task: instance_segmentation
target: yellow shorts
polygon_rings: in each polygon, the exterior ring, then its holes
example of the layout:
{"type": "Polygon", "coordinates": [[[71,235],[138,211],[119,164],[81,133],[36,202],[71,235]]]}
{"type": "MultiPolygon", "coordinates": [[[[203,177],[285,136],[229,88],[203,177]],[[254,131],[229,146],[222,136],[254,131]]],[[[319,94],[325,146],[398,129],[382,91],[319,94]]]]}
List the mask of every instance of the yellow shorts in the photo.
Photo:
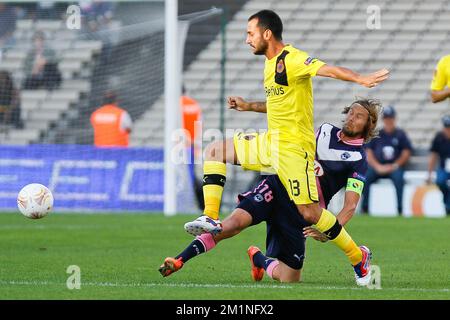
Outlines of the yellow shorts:
{"type": "Polygon", "coordinates": [[[314,170],[314,166],[315,148],[312,146],[307,150],[298,144],[278,141],[274,142],[268,133],[236,133],[234,136],[234,146],[238,160],[243,169],[257,171],[270,174],[277,174],[283,184],[291,199],[296,204],[309,204],[319,201],[314,170]]]}

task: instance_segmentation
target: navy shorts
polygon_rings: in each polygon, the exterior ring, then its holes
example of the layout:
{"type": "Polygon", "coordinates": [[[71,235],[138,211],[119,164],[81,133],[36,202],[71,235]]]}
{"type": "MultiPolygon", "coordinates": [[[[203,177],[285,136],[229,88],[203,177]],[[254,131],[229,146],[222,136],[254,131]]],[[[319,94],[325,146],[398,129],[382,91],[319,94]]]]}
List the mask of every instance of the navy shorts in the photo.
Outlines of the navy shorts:
{"type": "Polygon", "coordinates": [[[271,175],[264,178],[251,190],[238,196],[240,201],[237,207],[247,211],[252,217],[252,225],[256,225],[264,221],[267,225],[266,252],[267,256],[278,259],[290,267],[298,270],[302,268],[305,255],[305,238],[303,235],[303,228],[312,224],[305,221],[299,213],[293,201],[291,201],[282,183],[276,175],[271,175]]]}

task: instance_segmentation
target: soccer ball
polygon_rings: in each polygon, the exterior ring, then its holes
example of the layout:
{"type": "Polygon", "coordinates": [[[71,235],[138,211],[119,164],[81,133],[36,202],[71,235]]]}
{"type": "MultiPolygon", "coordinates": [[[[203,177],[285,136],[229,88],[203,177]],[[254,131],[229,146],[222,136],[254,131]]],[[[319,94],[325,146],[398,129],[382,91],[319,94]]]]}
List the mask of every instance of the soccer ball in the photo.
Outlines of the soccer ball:
{"type": "Polygon", "coordinates": [[[35,183],[30,184],[22,188],[18,195],[17,200],[18,207],[21,213],[25,216],[32,219],[39,219],[45,217],[51,210],[53,206],[54,199],[52,193],[48,188],[41,184],[35,183]]]}

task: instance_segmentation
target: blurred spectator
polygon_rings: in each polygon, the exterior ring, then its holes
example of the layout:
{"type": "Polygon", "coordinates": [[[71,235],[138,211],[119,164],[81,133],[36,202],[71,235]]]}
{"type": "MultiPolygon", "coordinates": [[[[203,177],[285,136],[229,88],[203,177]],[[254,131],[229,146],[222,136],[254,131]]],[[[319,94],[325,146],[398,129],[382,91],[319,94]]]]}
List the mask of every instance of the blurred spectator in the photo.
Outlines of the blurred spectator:
{"type": "Polygon", "coordinates": [[[13,80],[9,72],[5,71],[0,71],[0,124],[11,124],[20,129],[22,126],[20,114],[20,105],[19,94],[14,85],[13,80]]]}
{"type": "Polygon", "coordinates": [[[2,51],[14,45],[14,39],[13,34],[16,28],[17,14],[14,8],[6,4],[0,2],[0,59],[2,54],[2,51]]]}
{"type": "Polygon", "coordinates": [[[86,25],[89,31],[92,32],[104,30],[108,28],[113,16],[114,8],[113,4],[107,1],[97,0],[89,1],[91,0],[84,0],[79,2],[86,25]]]}
{"type": "Polygon", "coordinates": [[[398,213],[401,214],[403,209],[402,205],[404,181],[404,170],[403,168],[411,156],[412,148],[410,141],[404,131],[396,127],[396,113],[394,107],[388,106],[383,111],[383,121],[384,125],[382,130],[380,130],[379,138],[373,139],[366,147],[367,155],[367,159],[369,166],[367,173],[365,187],[363,193],[363,199],[362,208],[364,212],[369,212],[368,208],[369,202],[371,184],[381,178],[388,178],[393,181],[397,195],[397,205],[398,213]]]}
{"type": "Polygon", "coordinates": [[[186,95],[186,91],[183,85],[182,92],[181,98],[180,96],[183,119],[183,127],[189,134],[187,138],[189,146],[190,152],[190,159],[189,168],[190,174],[197,200],[199,208],[203,210],[204,206],[202,183],[200,180],[196,179],[195,172],[195,162],[196,154],[202,150],[195,150],[195,142],[198,137],[196,129],[196,122],[201,121],[201,114],[202,114],[200,106],[196,100],[186,95]]]}
{"type": "Polygon", "coordinates": [[[33,49],[28,54],[24,63],[24,70],[27,77],[24,84],[24,89],[37,89],[44,88],[50,90],[58,88],[61,82],[61,75],[58,69],[58,65],[55,52],[45,44],[45,34],[41,31],[37,31],[33,37],[33,49]]]}
{"type": "Polygon", "coordinates": [[[113,34],[110,32],[104,32],[110,29],[111,22],[114,15],[114,9],[115,7],[113,3],[107,1],[97,0],[83,0],[79,2],[83,19],[83,27],[90,40],[100,40],[103,44],[102,52],[100,59],[102,64],[106,64],[108,63],[112,53],[112,38],[113,34]]]}
{"type": "Polygon", "coordinates": [[[58,10],[55,5],[56,5],[56,1],[52,0],[42,0],[36,2],[35,17],[36,20],[47,19],[59,19],[58,10]]]}
{"type": "Polygon", "coordinates": [[[442,57],[438,63],[434,72],[433,79],[431,85],[431,97],[433,104],[444,100],[450,97],[450,55],[442,57]]]}
{"type": "Polygon", "coordinates": [[[450,185],[449,187],[450,179],[450,115],[447,115],[442,118],[444,127],[443,130],[437,133],[432,142],[431,151],[429,162],[427,183],[431,183],[431,174],[435,169],[439,157],[439,165],[436,174],[436,183],[442,192],[447,215],[450,215],[450,185]]]}
{"type": "Polygon", "coordinates": [[[118,100],[115,92],[109,91],[104,95],[103,106],[93,112],[90,119],[94,132],[94,144],[98,147],[127,147],[129,144],[129,134],[132,130],[132,121],[130,116],[127,111],[118,106],[118,100]]]}

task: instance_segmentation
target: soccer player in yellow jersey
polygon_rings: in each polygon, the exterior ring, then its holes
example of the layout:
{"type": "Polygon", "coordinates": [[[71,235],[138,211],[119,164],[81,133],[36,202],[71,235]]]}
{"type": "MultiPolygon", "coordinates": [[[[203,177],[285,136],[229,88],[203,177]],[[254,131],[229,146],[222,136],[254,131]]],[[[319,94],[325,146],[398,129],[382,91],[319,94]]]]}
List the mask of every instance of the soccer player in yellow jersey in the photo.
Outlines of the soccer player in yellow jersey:
{"type": "Polygon", "coordinates": [[[431,85],[431,97],[433,104],[444,100],[450,97],[450,54],[441,58],[437,65],[433,78],[431,85]]]}
{"type": "Polygon", "coordinates": [[[364,247],[358,247],[333,214],[327,210],[320,207],[314,172],[315,142],[313,123],[313,110],[312,77],[316,75],[354,82],[369,88],[372,88],[388,78],[389,70],[383,69],[368,75],[361,75],[345,68],[327,65],[323,62],[290,45],[285,45],[282,40],[283,25],[281,20],[275,12],[268,10],[263,10],[251,16],[248,20],[246,43],[250,45],[255,55],[265,55],[264,83],[266,95],[266,102],[248,102],[239,97],[228,97],[229,108],[241,111],[267,112],[268,130],[265,134],[236,134],[233,139],[210,143],[205,153],[203,187],[205,204],[204,215],[193,221],[185,224],[185,230],[194,235],[199,235],[206,232],[217,233],[222,230],[219,218],[219,211],[222,193],[226,178],[226,163],[241,165],[244,169],[257,170],[268,173],[277,173],[290,198],[296,205],[299,212],[306,221],[315,225],[316,229],[323,233],[345,253],[355,270],[355,280],[365,282],[370,275],[370,252],[364,247]]]}

